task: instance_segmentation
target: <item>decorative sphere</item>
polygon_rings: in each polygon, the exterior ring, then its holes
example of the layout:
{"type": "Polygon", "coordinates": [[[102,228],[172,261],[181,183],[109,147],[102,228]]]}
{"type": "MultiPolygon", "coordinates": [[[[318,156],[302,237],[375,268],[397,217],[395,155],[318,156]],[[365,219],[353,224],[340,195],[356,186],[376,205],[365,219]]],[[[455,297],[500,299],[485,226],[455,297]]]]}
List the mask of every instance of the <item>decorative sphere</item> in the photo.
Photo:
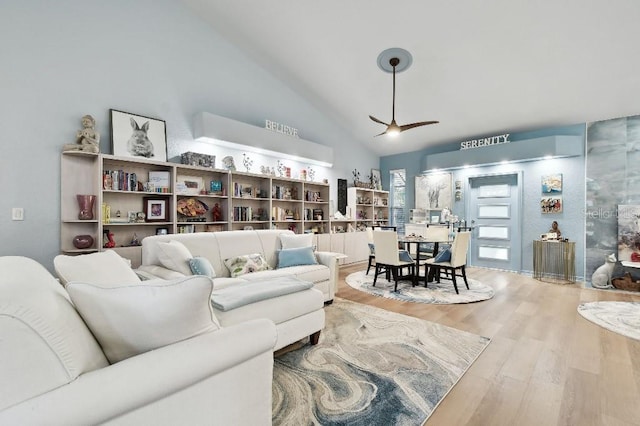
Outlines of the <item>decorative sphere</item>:
{"type": "Polygon", "coordinates": [[[73,245],[78,249],[85,249],[89,248],[93,245],[94,241],[93,237],[90,235],[79,235],[73,238],[73,245]]]}

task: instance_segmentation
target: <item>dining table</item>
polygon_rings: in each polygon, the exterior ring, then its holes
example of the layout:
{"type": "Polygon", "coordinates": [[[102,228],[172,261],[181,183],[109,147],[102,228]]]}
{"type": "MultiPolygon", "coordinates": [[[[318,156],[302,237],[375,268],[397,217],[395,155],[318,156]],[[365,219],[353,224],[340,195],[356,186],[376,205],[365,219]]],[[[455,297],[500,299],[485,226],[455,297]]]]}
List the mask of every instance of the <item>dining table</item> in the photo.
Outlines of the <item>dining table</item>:
{"type": "MultiPolygon", "coordinates": [[[[398,242],[404,245],[409,253],[415,260],[415,266],[416,282],[421,279],[420,272],[420,244],[432,243],[434,245],[432,255],[434,258],[438,253],[440,243],[450,244],[452,242],[448,239],[436,239],[412,235],[407,235],[403,236],[399,236],[398,242]],[[412,246],[415,246],[415,251],[412,251],[412,246]]],[[[428,282],[432,282],[435,278],[435,268],[429,268],[424,277],[426,287],[428,282]]]]}

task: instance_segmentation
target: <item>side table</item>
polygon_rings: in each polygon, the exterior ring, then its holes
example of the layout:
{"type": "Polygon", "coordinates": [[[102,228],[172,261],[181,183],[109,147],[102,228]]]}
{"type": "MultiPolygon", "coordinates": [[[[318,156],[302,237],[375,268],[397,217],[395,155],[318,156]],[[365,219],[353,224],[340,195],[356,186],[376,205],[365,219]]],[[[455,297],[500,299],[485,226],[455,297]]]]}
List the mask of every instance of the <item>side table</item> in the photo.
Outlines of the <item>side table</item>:
{"type": "Polygon", "coordinates": [[[575,272],[575,242],[533,240],[533,275],[535,279],[556,283],[573,283],[576,281],[575,272]]]}

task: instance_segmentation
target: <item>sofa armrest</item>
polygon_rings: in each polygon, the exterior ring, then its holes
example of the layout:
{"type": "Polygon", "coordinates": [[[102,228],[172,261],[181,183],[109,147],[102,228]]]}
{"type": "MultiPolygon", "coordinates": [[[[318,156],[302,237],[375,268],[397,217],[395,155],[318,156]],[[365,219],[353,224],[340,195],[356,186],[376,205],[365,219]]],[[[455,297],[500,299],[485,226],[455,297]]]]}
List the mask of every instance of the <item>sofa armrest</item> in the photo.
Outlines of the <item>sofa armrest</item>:
{"type": "Polygon", "coordinates": [[[319,263],[329,267],[331,280],[329,287],[330,295],[330,300],[334,299],[335,292],[337,289],[339,268],[338,263],[338,258],[336,253],[332,252],[325,252],[319,251],[315,252],[316,258],[319,263]]]}
{"type": "Polygon", "coordinates": [[[138,270],[143,272],[145,275],[149,274],[157,278],[168,280],[178,278],[183,278],[186,276],[179,272],[174,271],[159,265],[142,265],[138,267],[138,270]]]}
{"type": "Polygon", "coordinates": [[[145,423],[168,424],[175,420],[175,424],[203,424],[220,421],[220,424],[264,424],[271,421],[271,395],[273,360],[273,349],[278,337],[274,323],[265,319],[258,319],[227,327],[132,357],[104,368],[81,375],[75,381],[16,405],[0,412],[0,424],[96,424],[111,421],[118,423],[135,423],[143,419],[145,423]]]}

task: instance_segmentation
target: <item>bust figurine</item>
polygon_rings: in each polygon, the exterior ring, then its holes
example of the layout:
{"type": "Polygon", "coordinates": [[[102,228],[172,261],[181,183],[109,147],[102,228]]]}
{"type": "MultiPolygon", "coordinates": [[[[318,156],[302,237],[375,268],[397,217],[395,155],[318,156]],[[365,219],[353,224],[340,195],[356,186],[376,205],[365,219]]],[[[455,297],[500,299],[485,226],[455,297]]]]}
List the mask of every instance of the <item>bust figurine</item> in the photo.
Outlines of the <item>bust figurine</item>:
{"type": "Polygon", "coordinates": [[[84,115],[81,120],[83,128],[76,133],[76,142],[71,144],[65,144],[62,151],[81,151],[95,153],[99,152],[100,133],[95,130],[96,121],[91,115],[84,115]]]}
{"type": "Polygon", "coordinates": [[[557,221],[553,221],[551,227],[551,228],[549,231],[549,233],[556,233],[557,238],[559,239],[561,236],[561,232],[558,226],[558,225],[557,221]]]}

